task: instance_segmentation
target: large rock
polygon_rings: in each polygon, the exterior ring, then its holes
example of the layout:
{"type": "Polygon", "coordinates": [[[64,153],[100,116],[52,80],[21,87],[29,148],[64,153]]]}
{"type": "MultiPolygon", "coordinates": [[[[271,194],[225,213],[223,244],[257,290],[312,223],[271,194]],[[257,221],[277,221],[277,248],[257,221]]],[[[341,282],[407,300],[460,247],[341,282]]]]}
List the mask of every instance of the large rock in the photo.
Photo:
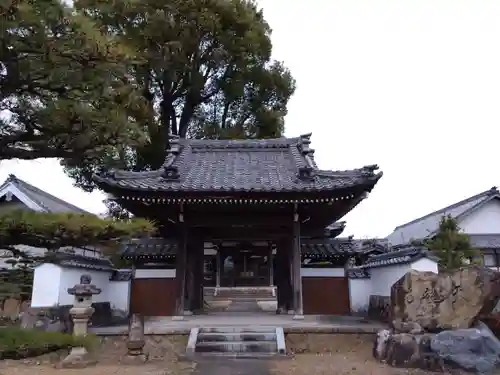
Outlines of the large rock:
{"type": "Polygon", "coordinates": [[[416,335],[408,333],[394,333],[388,330],[380,330],[377,335],[373,350],[374,357],[380,361],[394,367],[413,368],[419,368],[432,371],[442,371],[444,368],[444,363],[442,359],[430,350],[430,346],[431,334],[422,334],[416,335]]]}
{"type": "Polygon", "coordinates": [[[431,351],[440,357],[445,363],[450,364],[463,369],[481,374],[487,374],[492,372],[500,363],[500,342],[493,334],[486,325],[479,322],[476,328],[464,329],[460,329],[452,331],[444,331],[432,336],[430,342],[430,347],[431,351]]]}
{"type": "Polygon", "coordinates": [[[451,329],[461,329],[470,328],[475,321],[491,313],[500,299],[500,273],[480,266],[468,266],[452,272],[435,273],[411,271],[404,276],[391,287],[391,318],[395,320],[416,322],[425,330],[430,332],[451,329]]]}

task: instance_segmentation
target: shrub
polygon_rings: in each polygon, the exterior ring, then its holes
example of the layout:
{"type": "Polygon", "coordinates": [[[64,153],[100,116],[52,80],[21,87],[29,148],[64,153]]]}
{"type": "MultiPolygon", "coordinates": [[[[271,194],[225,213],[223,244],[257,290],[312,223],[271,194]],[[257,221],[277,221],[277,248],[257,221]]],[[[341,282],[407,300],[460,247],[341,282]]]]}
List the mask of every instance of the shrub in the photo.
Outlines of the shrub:
{"type": "Polygon", "coordinates": [[[18,359],[36,356],[62,349],[67,349],[76,346],[84,346],[91,351],[96,343],[96,338],[92,336],[82,337],[75,337],[69,334],[54,332],[46,332],[35,330],[22,329],[18,327],[6,327],[0,329],[0,360],[5,359],[18,359]]]}

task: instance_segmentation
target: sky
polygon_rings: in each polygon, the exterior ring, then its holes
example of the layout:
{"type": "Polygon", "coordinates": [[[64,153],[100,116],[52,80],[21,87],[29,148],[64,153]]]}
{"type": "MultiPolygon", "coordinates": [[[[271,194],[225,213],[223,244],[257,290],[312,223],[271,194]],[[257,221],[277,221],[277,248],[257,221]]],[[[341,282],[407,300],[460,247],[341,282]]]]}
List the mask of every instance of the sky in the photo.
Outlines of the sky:
{"type": "MultiPolygon", "coordinates": [[[[500,170],[496,164],[499,154],[497,126],[500,120],[500,0],[307,0],[259,0],[266,18],[273,30],[272,38],[274,58],[284,62],[297,81],[297,90],[289,104],[289,112],[286,118],[286,136],[295,136],[312,132],[312,148],[316,149],[315,157],[321,169],[345,170],[377,163],[384,175],[368,198],[346,216],[347,226],[345,233],[359,238],[385,237],[398,225],[500,184],[500,170]]],[[[33,162],[9,161],[0,163],[0,181],[12,173],[46,191],[94,213],[101,213],[105,210],[100,192],[87,194],[74,187],[56,160],[38,160],[33,162]]]]}

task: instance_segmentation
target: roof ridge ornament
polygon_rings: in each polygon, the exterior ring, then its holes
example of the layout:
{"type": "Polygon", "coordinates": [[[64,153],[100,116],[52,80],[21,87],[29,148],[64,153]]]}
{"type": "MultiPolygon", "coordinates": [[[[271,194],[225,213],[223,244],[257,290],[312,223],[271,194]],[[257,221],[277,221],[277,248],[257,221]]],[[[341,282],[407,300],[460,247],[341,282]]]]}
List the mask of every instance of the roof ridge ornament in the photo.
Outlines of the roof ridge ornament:
{"type": "Polygon", "coordinates": [[[169,148],[167,149],[167,153],[170,154],[177,155],[179,154],[181,150],[180,143],[180,137],[178,136],[172,136],[171,134],[169,141],[169,148]]]}
{"type": "Polygon", "coordinates": [[[16,175],[12,174],[9,174],[7,180],[7,182],[18,182],[18,177],[17,179],[16,175]]]}
{"type": "Polygon", "coordinates": [[[179,180],[180,178],[178,167],[171,164],[169,165],[164,165],[164,169],[162,177],[166,180],[168,181],[172,181],[179,180]]]}
{"type": "Polygon", "coordinates": [[[302,166],[298,168],[298,173],[297,175],[300,180],[306,181],[310,181],[314,180],[314,169],[309,165],[305,165],[307,166],[302,166]]]}
{"type": "Polygon", "coordinates": [[[373,176],[378,169],[379,169],[379,166],[376,164],[371,164],[373,165],[368,165],[361,168],[361,172],[363,176],[373,176]]]}
{"type": "Polygon", "coordinates": [[[181,151],[180,137],[176,135],[169,135],[169,147],[166,151],[167,155],[165,162],[163,165],[163,171],[162,176],[164,180],[171,181],[175,181],[180,179],[180,175],[178,167],[174,165],[176,158],[181,151]]]}
{"type": "Polygon", "coordinates": [[[309,155],[312,157],[315,151],[313,151],[315,150],[310,148],[311,140],[310,140],[312,133],[307,133],[309,134],[301,135],[299,138],[298,146],[299,150],[303,156],[305,156],[309,155]]]}

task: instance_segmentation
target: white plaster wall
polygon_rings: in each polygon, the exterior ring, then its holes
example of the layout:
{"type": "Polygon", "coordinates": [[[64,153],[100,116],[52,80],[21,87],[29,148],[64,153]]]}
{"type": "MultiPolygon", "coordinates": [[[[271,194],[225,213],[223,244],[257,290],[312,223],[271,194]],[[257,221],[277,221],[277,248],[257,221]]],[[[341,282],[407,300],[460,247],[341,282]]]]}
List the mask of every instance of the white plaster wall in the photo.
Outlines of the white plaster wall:
{"type": "Polygon", "coordinates": [[[92,279],[92,283],[103,290],[101,293],[92,297],[93,302],[110,302],[107,291],[110,282],[109,279],[111,275],[111,271],[100,271],[72,268],[62,268],[59,287],[59,305],[72,305],[74,301],[74,296],[68,294],[67,289],[72,287],[80,282],[80,277],[84,274],[90,275],[92,279]]]}
{"type": "Polygon", "coordinates": [[[366,279],[349,279],[349,286],[350,304],[351,312],[354,314],[365,314],[368,310],[369,304],[369,300],[371,293],[372,287],[372,280],[368,278],[366,279]]]}
{"type": "Polygon", "coordinates": [[[343,268],[301,268],[301,277],[344,277],[345,275],[345,269],[343,268]]]}
{"type": "Polygon", "coordinates": [[[372,290],[371,295],[390,296],[391,289],[392,285],[408,272],[414,270],[423,272],[428,271],[438,273],[438,266],[436,262],[426,258],[423,258],[412,263],[408,264],[393,265],[384,267],[378,267],[370,269],[371,279],[371,288],[372,290]]]}
{"type": "Polygon", "coordinates": [[[472,234],[479,234],[500,233],[500,200],[494,199],[472,213],[459,222],[460,227],[465,233],[472,234]]]}
{"type": "Polygon", "coordinates": [[[427,258],[423,258],[418,260],[410,265],[412,270],[423,272],[431,272],[438,273],[438,263],[435,261],[427,258]]]}
{"type": "Polygon", "coordinates": [[[176,276],[176,270],[174,269],[136,269],[135,272],[135,276],[133,276],[137,279],[146,278],[144,279],[157,278],[175,278],[176,276]]]}
{"type": "Polygon", "coordinates": [[[118,309],[127,312],[129,311],[130,301],[130,297],[131,281],[110,281],[106,290],[106,293],[112,309],[118,309]]]}
{"type": "Polygon", "coordinates": [[[46,263],[35,268],[33,278],[33,285],[31,301],[31,307],[49,307],[58,305],[59,301],[59,293],[61,281],[62,268],[56,265],[46,263]]]}
{"type": "Polygon", "coordinates": [[[390,292],[392,285],[408,272],[412,269],[410,264],[404,264],[402,265],[394,265],[383,267],[378,267],[370,269],[372,290],[370,295],[390,296],[390,292]]]}

